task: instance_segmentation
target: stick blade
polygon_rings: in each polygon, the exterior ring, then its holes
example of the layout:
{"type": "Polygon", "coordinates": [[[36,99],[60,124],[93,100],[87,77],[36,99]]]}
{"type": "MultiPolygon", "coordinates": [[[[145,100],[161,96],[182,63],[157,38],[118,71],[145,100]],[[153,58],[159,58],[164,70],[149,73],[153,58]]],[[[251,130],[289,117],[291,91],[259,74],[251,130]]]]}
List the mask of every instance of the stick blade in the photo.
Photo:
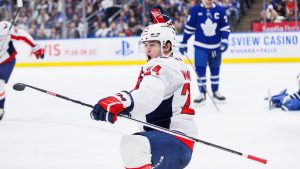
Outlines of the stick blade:
{"type": "Polygon", "coordinates": [[[17,91],[23,91],[24,90],[26,86],[24,84],[20,83],[16,83],[13,85],[13,89],[17,91]]]}

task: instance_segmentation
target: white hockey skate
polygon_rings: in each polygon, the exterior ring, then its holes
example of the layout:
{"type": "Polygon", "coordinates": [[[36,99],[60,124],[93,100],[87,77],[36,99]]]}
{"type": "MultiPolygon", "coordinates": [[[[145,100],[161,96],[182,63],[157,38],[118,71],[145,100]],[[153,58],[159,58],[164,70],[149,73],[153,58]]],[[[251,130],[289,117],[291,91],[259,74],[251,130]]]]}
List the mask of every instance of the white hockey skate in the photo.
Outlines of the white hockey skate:
{"type": "Polygon", "coordinates": [[[201,105],[205,103],[206,98],[206,94],[204,93],[200,93],[200,95],[194,99],[194,103],[195,103],[199,105],[201,105]]]}
{"type": "Polygon", "coordinates": [[[0,121],[1,121],[4,115],[4,109],[0,109],[0,121]]]}
{"type": "Polygon", "coordinates": [[[226,99],[226,98],[217,91],[215,92],[213,92],[213,99],[219,103],[225,103],[226,99]]]}

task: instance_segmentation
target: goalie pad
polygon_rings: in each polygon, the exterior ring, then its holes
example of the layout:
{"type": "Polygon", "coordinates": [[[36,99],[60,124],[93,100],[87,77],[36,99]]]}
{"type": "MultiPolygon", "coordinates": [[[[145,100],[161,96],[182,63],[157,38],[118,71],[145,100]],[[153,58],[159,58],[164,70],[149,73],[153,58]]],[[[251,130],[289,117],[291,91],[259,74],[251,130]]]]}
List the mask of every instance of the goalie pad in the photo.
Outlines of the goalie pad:
{"type": "Polygon", "coordinates": [[[300,100],[296,99],[291,99],[283,103],[281,107],[283,109],[281,110],[288,111],[299,111],[300,109],[300,100]]]}

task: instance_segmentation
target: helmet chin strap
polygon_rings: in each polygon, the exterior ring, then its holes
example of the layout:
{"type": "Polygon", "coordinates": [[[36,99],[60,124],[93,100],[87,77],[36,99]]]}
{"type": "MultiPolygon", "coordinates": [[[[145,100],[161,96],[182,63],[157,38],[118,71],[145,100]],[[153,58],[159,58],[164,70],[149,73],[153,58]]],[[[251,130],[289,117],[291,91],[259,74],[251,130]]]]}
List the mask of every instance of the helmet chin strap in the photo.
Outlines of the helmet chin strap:
{"type": "Polygon", "coordinates": [[[165,57],[170,57],[170,56],[173,52],[173,50],[172,50],[168,53],[170,54],[165,55],[167,54],[162,53],[162,56],[165,57]]]}

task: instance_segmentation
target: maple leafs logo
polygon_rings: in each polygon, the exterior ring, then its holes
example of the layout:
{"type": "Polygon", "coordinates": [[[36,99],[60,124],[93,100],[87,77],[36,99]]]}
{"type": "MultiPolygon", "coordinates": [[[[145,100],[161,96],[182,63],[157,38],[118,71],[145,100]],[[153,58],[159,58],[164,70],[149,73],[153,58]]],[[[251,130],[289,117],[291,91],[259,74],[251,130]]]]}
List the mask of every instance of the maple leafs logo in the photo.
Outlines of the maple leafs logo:
{"type": "Polygon", "coordinates": [[[216,30],[217,24],[212,22],[213,21],[209,18],[205,21],[204,25],[203,23],[200,25],[204,33],[204,35],[209,37],[212,36],[216,35],[216,30]]]}

